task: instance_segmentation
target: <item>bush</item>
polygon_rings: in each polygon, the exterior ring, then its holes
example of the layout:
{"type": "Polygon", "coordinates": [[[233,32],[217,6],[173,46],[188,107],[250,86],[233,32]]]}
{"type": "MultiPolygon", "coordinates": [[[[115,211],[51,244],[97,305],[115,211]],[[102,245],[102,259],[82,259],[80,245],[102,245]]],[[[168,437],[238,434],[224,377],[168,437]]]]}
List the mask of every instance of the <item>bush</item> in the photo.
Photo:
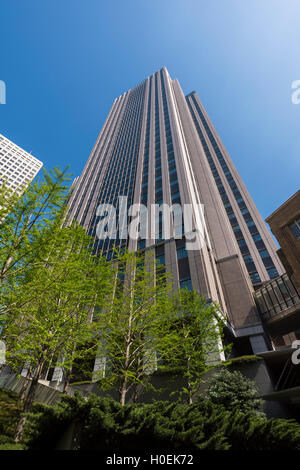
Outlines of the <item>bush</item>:
{"type": "Polygon", "coordinates": [[[53,407],[35,403],[33,412],[29,414],[24,436],[24,441],[29,449],[54,449],[62,435],[73,422],[75,429],[73,449],[88,450],[140,450],[188,450],[193,451],[204,450],[273,450],[277,449],[292,450],[300,450],[300,425],[292,420],[276,419],[268,420],[251,412],[240,412],[238,408],[230,411],[205,399],[201,399],[196,403],[189,405],[167,402],[156,402],[152,404],[121,405],[110,398],[100,398],[92,395],[87,400],[78,394],[74,397],[63,396],[61,402],[53,407]]]}
{"type": "Polygon", "coordinates": [[[23,446],[14,442],[13,438],[17,424],[20,418],[21,412],[18,402],[18,397],[17,393],[1,388],[0,391],[0,450],[22,450],[23,446]]]}
{"type": "Polygon", "coordinates": [[[300,450],[300,424],[293,420],[281,419],[270,419],[251,413],[241,413],[237,411],[231,413],[230,422],[227,423],[225,433],[231,444],[231,450],[300,450]]]}
{"type": "Polygon", "coordinates": [[[0,435],[0,450],[22,450],[24,449],[23,445],[14,442],[14,441],[11,437],[3,435],[0,435]]]}
{"type": "MultiPolygon", "coordinates": [[[[21,415],[21,411],[20,407],[18,403],[18,394],[14,392],[4,389],[0,389],[0,436],[8,436],[9,438],[13,438],[16,427],[21,415]]],[[[3,443],[0,441],[1,445],[3,443]]]]}
{"type": "Polygon", "coordinates": [[[244,376],[241,372],[237,371],[231,372],[227,369],[223,369],[214,376],[211,382],[206,397],[213,403],[217,405],[222,405],[229,411],[238,409],[240,412],[245,413],[251,411],[257,411],[262,405],[263,401],[259,396],[258,391],[253,381],[244,376]]]}

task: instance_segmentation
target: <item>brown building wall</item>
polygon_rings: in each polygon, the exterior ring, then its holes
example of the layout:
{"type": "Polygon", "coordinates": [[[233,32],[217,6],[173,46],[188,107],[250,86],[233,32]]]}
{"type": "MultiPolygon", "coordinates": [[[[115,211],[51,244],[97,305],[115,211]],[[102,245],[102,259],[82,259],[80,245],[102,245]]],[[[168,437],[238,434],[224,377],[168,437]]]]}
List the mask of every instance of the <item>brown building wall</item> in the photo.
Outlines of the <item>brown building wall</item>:
{"type": "Polygon", "coordinates": [[[297,239],[291,229],[290,226],[295,220],[300,218],[300,190],[299,190],[266,219],[281,248],[278,253],[288,273],[297,289],[300,290],[300,238],[297,239]]]}
{"type": "Polygon", "coordinates": [[[192,169],[195,176],[196,185],[200,201],[204,206],[204,211],[210,240],[212,249],[211,252],[222,287],[221,290],[224,296],[227,311],[230,319],[236,328],[255,323],[260,322],[256,309],[252,294],[252,288],[249,277],[241,258],[240,253],[227,217],[210,169],[188,109],[186,101],[178,81],[174,79],[173,86],[185,141],[192,169]]]}
{"type": "Polygon", "coordinates": [[[258,210],[234,164],[206,111],[196,91],[187,96],[187,100],[196,117],[202,133],[219,174],[221,181],[225,189],[236,218],[248,247],[257,271],[262,282],[268,281],[270,278],[244,218],[238,205],[216,154],[216,150],[213,146],[206,130],[200,118],[196,108],[195,102],[199,107],[205,119],[207,125],[221,152],[236,185],[256,226],[261,237],[279,275],[284,273],[283,267],[276,253],[277,249],[276,245],[265,223],[258,210]]]}

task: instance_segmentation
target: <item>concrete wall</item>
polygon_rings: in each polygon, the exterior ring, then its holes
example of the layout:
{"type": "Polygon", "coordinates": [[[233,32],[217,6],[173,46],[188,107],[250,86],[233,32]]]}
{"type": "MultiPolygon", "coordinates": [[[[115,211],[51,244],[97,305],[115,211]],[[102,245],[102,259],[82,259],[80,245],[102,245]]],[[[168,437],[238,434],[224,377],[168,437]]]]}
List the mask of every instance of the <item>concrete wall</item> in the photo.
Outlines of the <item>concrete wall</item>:
{"type": "MultiPolygon", "coordinates": [[[[170,373],[155,373],[151,379],[151,383],[157,392],[150,391],[141,393],[138,401],[141,403],[150,403],[154,400],[169,400],[174,401],[178,399],[178,393],[171,395],[172,393],[180,390],[186,384],[182,374],[178,373],[174,374],[170,373]]],[[[264,361],[261,358],[256,361],[244,362],[234,361],[228,370],[235,371],[239,371],[248,378],[254,381],[258,389],[260,396],[268,394],[274,391],[274,385],[264,361]]],[[[278,402],[270,401],[265,401],[262,407],[262,411],[266,413],[267,417],[292,417],[291,410],[278,402]]],[[[99,384],[95,383],[89,384],[73,385],[71,389],[79,391],[86,396],[91,393],[104,397],[108,396],[118,400],[118,393],[114,391],[105,392],[101,390],[99,384]]],[[[209,386],[209,382],[212,376],[217,373],[219,369],[211,370],[204,378],[207,382],[201,385],[199,392],[204,394],[209,386]]],[[[128,403],[132,402],[129,395],[128,403]]]]}
{"type": "MultiPolygon", "coordinates": [[[[29,379],[22,377],[18,378],[17,375],[12,373],[8,374],[2,373],[0,376],[0,388],[4,388],[15,392],[19,394],[25,382],[29,380],[29,379]]],[[[42,402],[48,405],[54,405],[59,399],[59,391],[39,383],[35,395],[34,400],[38,402],[42,402]]]]}

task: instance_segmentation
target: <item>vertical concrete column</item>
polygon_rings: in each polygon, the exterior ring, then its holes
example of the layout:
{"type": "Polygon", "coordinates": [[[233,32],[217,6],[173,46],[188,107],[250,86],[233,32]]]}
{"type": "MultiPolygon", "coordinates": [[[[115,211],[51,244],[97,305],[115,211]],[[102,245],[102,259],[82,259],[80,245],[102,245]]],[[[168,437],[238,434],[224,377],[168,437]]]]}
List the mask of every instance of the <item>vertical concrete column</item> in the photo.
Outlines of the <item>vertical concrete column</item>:
{"type": "Polygon", "coordinates": [[[255,354],[263,352],[268,351],[268,348],[265,339],[263,335],[254,335],[249,337],[250,343],[254,354],[255,354]]]}

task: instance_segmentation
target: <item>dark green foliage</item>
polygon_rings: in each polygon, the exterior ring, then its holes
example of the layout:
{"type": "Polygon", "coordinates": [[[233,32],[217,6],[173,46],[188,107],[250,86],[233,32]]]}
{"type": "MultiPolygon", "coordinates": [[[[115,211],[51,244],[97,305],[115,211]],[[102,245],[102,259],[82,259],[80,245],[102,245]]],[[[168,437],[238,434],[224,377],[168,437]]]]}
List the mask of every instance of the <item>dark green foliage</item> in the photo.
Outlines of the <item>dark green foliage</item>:
{"type": "MultiPolygon", "coordinates": [[[[53,449],[56,445],[60,438],[67,429],[70,424],[75,420],[80,417],[82,423],[84,423],[85,415],[84,405],[87,403],[80,394],[77,394],[75,399],[67,395],[64,395],[59,403],[54,406],[50,406],[42,403],[34,403],[32,412],[27,414],[26,431],[24,435],[23,442],[31,448],[38,450],[39,449],[53,449]]],[[[90,403],[88,407],[89,409],[91,407],[90,403]]]]}
{"type": "Polygon", "coordinates": [[[0,435],[2,436],[4,435],[12,438],[21,413],[20,405],[18,403],[18,395],[11,391],[1,388],[0,391],[0,435]]]}
{"type": "Polygon", "coordinates": [[[156,402],[152,404],[138,404],[122,406],[117,402],[109,398],[99,398],[92,394],[87,400],[78,394],[74,397],[64,396],[61,401],[54,407],[35,403],[33,412],[29,415],[23,440],[29,449],[51,450],[55,448],[62,435],[72,423],[76,423],[75,431],[76,443],[73,448],[84,450],[148,450],[188,450],[192,451],[203,450],[260,450],[291,449],[300,450],[300,425],[291,420],[277,419],[268,420],[262,416],[258,416],[253,413],[242,413],[238,410],[229,411],[204,399],[190,405],[167,402],[156,402]]]}
{"type": "Polygon", "coordinates": [[[127,405],[123,407],[117,402],[109,398],[101,398],[91,395],[88,401],[84,399],[78,394],[75,398],[63,397],[61,402],[54,407],[39,404],[35,404],[33,413],[29,414],[24,440],[30,449],[44,449],[54,448],[56,443],[72,421],[81,423],[81,429],[76,437],[80,444],[80,450],[92,449],[103,450],[112,449],[116,450],[141,449],[145,450],[149,448],[160,449],[228,449],[230,445],[226,442],[226,438],[222,433],[222,428],[224,409],[214,407],[209,403],[204,401],[190,406],[167,402],[159,402],[149,405],[127,405]]]}
{"type": "Polygon", "coordinates": [[[244,376],[241,372],[237,371],[231,372],[227,369],[223,369],[214,376],[210,384],[207,395],[207,398],[217,405],[222,405],[229,411],[237,409],[241,412],[245,413],[245,412],[258,410],[262,404],[262,400],[259,398],[258,391],[253,381],[244,376]]]}
{"type": "Polygon", "coordinates": [[[11,391],[4,389],[0,389],[0,450],[22,450],[22,445],[14,443],[13,438],[15,429],[18,422],[20,418],[21,411],[20,406],[18,403],[18,395],[11,391]]]}
{"type": "Polygon", "coordinates": [[[268,419],[250,412],[248,413],[242,413],[236,411],[231,413],[231,418],[226,427],[225,432],[232,445],[231,450],[300,450],[300,424],[293,420],[281,419],[268,419]]]}
{"type": "Polygon", "coordinates": [[[256,363],[260,361],[262,361],[262,357],[261,357],[254,355],[243,355],[245,356],[241,356],[233,358],[228,359],[223,365],[232,365],[243,364],[256,363]]]}
{"type": "Polygon", "coordinates": [[[6,436],[0,435],[0,451],[5,450],[24,450],[24,446],[22,444],[16,443],[14,442],[13,438],[6,436]]]}

